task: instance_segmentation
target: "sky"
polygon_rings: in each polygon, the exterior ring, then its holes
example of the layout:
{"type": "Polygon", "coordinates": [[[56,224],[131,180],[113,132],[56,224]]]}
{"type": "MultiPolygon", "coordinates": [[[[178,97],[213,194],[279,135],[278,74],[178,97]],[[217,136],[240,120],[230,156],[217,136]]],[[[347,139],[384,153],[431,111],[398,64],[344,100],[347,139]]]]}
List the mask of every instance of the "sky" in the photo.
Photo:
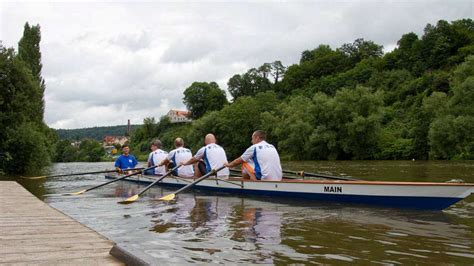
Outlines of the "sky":
{"type": "Polygon", "coordinates": [[[79,128],[99,126],[124,125],[129,118],[132,124],[141,124],[145,117],[159,118],[171,109],[185,109],[182,99],[184,90],[195,81],[217,82],[221,89],[227,90],[227,82],[233,75],[244,73],[251,68],[279,59],[286,66],[298,63],[302,51],[316,48],[319,44],[328,44],[335,49],[360,37],[384,46],[384,51],[393,50],[402,35],[412,31],[421,36],[427,23],[435,24],[440,19],[449,21],[474,17],[473,0],[427,1],[294,1],[290,2],[276,1],[199,1],[95,2],[89,1],[63,2],[13,2],[0,0],[0,38],[3,46],[16,48],[26,22],[32,25],[40,24],[41,29],[42,75],[46,82],[45,101],[45,122],[52,128],[79,128]]]}

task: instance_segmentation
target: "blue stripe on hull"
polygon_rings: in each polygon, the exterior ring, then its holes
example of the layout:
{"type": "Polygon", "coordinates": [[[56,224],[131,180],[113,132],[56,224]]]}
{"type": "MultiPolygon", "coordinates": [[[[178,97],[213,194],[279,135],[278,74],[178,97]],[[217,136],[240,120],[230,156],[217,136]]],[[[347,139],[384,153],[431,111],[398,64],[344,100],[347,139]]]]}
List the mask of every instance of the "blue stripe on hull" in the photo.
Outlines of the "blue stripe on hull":
{"type": "MultiPolygon", "coordinates": [[[[267,190],[252,190],[237,188],[224,188],[199,186],[194,189],[245,195],[277,196],[281,197],[300,198],[315,200],[341,202],[363,204],[402,208],[413,209],[436,210],[442,210],[461,200],[461,198],[447,197],[421,197],[385,196],[376,196],[329,194],[321,193],[313,193],[291,192],[267,190]]],[[[187,183],[177,184],[166,184],[160,183],[156,185],[167,187],[182,187],[188,184],[187,183]]],[[[125,180],[131,182],[147,184],[152,183],[147,180],[125,180]]],[[[113,177],[105,176],[109,179],[116,179],[113,177]]]]}

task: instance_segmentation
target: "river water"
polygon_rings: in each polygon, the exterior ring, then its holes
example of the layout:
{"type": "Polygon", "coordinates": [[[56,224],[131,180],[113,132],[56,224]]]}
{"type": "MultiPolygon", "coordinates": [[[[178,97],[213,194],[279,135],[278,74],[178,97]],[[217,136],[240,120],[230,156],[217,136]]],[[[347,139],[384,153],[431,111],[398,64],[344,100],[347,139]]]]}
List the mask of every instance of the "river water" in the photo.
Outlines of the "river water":
{"type": "MultiPolygon", "coordinates": [[[[134,204],[122,205],[115,203],[142,190],[144,186],[122,181],[88,192],[80,196],[61,196],[67,192],[75,192],[105,182],[103,175],[88,175],[34,180],[16,179],[26,188],[41,199],[119,244],[144,256],[155,259],[158,264],[213,263],[320,264],[415,264],[424,265],[441,264],[474,265],[474,195],[443,211],[418,211],[312,201],[292,200],[263,197],[242,197],[225,194],[206,194],[191,191],[180,195],[176,201],[168,203],[153,200],[172,191],[159,187],[153,188],[134,204]]],[[[284,168],[337,175],[341,174],[369,180],[406,181],[447,181],[453,179],[461,179],[474,184],[474,162],[353,161],[310,161],[304,162],[284,162],[284,168]]],[[[49,167],[49,173],[54,174],[112,169],[112,163],[59,163],[49,167]]]]}

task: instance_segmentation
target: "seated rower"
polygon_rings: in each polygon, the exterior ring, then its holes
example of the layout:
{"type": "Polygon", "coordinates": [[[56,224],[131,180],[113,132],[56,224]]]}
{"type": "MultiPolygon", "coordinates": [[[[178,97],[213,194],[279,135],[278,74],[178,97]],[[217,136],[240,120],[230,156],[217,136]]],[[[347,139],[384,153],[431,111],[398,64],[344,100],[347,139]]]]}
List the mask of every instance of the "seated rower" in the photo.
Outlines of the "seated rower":
{"type": "MultiPolygon", "coordinates": [[[[121,155],[117,158],[115,162],[115,166],[119,173],[119,174],[123,174],[125,170],[135,168],[135,166],[139,163],[133,155],[129,154],[130,149],[128,144],[124,144],[122,147],[122,155],[121,155]]],[[[128,173],[125,172],[126,174],[130,174],[128,173]]]]}
{"type": "MultiPolygon", "coordinates": [[[[216,137],[212,134],[207,134],[205,137],[205,146],[199,149],[194,157],[193,157],[181,165],[188,165],[195,164],[195,176],[199,177],[208,173],[212,170],[220,167],[226,163],[228,163],[227,159],[226,154],[223,148],[216,143],[216,137]],[[199,162],[196,164],[194,163],[199,162]]],[[[228,178],[229,174],[229,168],[224,168],[217,173],[217,177],[222,178],[228,178]]]]}
{"type": "MultiPolygon", "coordinates": [[[[169,152],[166,158],[161,161],[158,165],[159,168],[164,165],[168,165],[171,161],[173,167],[174,167],[182,163],[187,161],[192,158],[192,154],[190,150],[184,147],[184,140],[181,138],[176,138],[174,142],[175,144],[175,149],[169,152]]],[[[192,178],[194,175],[193,167],[189,165],[187,166],[182,166],[173,172],[173,175],[186,178],[192,178]]]]}
{"type": "Polygon", "coordinates": [[[282,177],[282,170],[278,153],[275,147],[265,141],[266,137],[266,133],[261,130],[257,130],[252,135],[251,141],[253,145],[248,148],[241,156],[230,163],[224,164],[226,167],[231,168],[236,166],[242,163],[242,172],[243,178],[249,178],[254,181],[258,180],[281,181],[282,177]]]}
{"type": "MultiPolygon", "coordinates": [[[[161,141],[157,139],[151,143],[151,148],[152,152],[149,154],[148,161],[148,168],[162,161],[167,157],[168,154],[169,153],[161,149],[162,145],[161,141]]],[[[153,169],[148,170],[145,174],[150,175],[157,175],[161,176],[165,174],[166,174],[166,170],[165,166],[161,166],[153,169]]]]}

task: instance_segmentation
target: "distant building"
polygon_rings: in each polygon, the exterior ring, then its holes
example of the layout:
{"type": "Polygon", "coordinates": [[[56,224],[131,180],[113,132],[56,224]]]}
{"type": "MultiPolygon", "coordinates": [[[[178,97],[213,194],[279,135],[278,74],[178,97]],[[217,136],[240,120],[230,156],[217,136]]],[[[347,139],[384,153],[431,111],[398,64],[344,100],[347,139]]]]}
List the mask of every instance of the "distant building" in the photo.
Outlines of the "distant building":
{"type": "Polygon", "coordinates": [[[103,146],[110,146],[116,144],[124,145],[129,139],[128,137],[124,136],[104,136],[103,141],[103,146]]]}
{"type": "Polygon", "coordinates": [[[77,141],[72,141],[71,144],[71,146],[79,148],[78,147],[80,146],[81,142],[80,140],[75,140],[77,141]]]}
{"type": "Polygon", "coordinates": [[[190,122],[193,121],[189,118],[190,112],[188,111],[179,110],[175,110],[171,109],[167,114],[168,118],[170,119],[171,123],[183,123],[190,122]]]}

